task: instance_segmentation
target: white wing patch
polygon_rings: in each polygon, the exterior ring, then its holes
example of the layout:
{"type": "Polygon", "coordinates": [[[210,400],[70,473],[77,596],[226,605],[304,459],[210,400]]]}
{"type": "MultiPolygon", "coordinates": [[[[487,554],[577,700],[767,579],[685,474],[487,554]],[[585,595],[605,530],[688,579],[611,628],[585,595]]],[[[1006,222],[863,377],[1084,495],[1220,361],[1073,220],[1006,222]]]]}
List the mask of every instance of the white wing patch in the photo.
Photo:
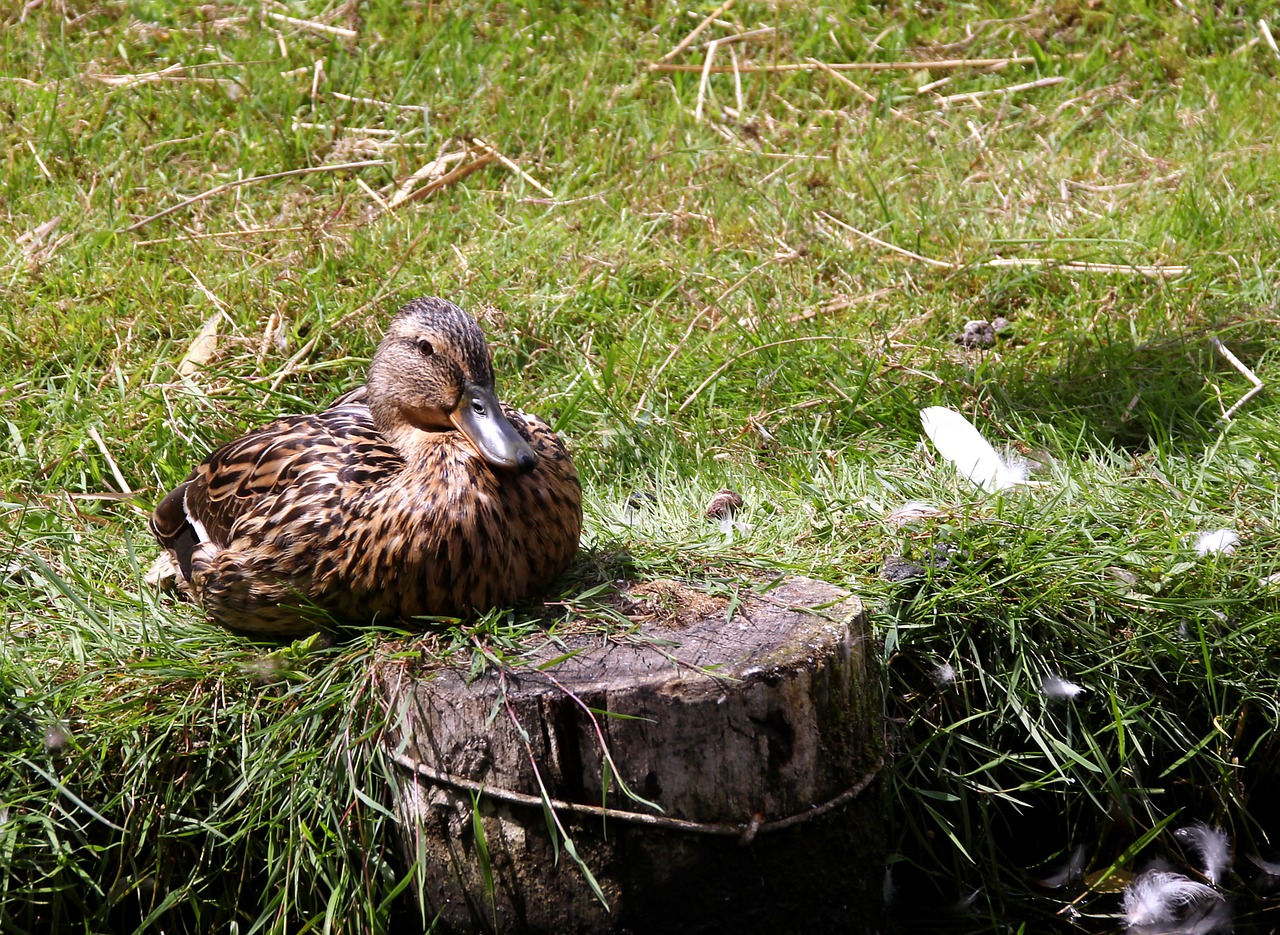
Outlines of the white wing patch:
{"type": "Polygon", "coordinates": [[[212,541],[204,524],[194,515],[188,507],[187,497],[184,493],[183,502],[183,510],[188,522],[196,532],[199,543],[206,543],[212,541]]]}

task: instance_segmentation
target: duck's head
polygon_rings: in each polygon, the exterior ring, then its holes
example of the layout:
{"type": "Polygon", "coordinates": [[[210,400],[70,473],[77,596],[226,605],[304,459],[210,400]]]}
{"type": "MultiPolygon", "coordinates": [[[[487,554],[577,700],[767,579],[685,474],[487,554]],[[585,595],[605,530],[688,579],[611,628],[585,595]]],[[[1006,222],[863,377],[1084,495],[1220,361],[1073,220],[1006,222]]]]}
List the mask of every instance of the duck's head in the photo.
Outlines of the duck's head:
{"type": "Polygon", "coordinates": [[[538,455],[505,417],[495,393],[490,352],[478,324],[458,306],[439,298],[427,297],[412,300],[402,308],[390,324],[372,360],[368,378],[367,401],[378,427],[392,439],[400,438],[406,429],[429,432],[460,431],[485,461],[497,468],[527,473],[537,465],[538,455]]]}

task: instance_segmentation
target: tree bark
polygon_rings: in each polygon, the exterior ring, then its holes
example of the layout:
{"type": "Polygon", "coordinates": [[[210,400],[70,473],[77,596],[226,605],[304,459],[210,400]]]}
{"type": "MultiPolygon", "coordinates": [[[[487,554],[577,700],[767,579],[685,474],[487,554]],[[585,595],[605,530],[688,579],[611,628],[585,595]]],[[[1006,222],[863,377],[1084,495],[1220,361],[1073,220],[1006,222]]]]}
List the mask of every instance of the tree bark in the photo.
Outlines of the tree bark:
{"type": "Polygon", "coordinates": [[[667,581],[633,587],[626,610],[641,625],[606,641],[595,633],[548,642],[523,666],[469,680],[467,670],[446,668],[424,677],[386,668],[381,682],[398,724],[389,741],[404,772],[396,793],[406,855],[421,862],[425,916],[447,932],[535,933],[875,931],[880,929],[884,847],[878,771],[882,754],[879,684],[873,672],[866,614],[857,598],[822,582],[799,578],[735,604],[667,581]],[[604,895],[602,902],[564,839],[564,834],[604,895]],[[622,784],[661,810],[626,796],[622,784]]]}

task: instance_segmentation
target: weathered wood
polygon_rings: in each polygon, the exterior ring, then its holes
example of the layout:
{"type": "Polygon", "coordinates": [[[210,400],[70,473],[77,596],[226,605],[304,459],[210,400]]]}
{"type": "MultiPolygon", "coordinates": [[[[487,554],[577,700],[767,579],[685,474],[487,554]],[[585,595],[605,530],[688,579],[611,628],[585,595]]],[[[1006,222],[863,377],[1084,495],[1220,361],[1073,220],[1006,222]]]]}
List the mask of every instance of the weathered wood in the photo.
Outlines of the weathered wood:
{"type": "Polygon", "coordinates": [[[444,669],[422,679],[385,669],[382,687],[399,718],[391,743],[405,771],[396,796],[408,856],[423,860],[427,918],[438,915],[445,931],[524,933],[815,931],[873,931],[878,928],[884,853],[877,772],[882,748],[878,683],[871,671],[866,617],[858,600],[823,582],[795,578],[762,596],[747,596],[737,605],[670,583],[654,582],[632,589],[629,614],[644,621],[631,635],[603,642],[598,635],[567,639],[576,654],[564,659],[565,646],[548,643],[532,660],[555,664],[484,675],[468,684],[465,670],[444,669]],[[559,804],[555,812],[607,897],[607,911],[574,861],[553,843],[540,791],[559,804]],[[660,813],[619,793],[619,777],[637,794],[662,807],[660,813]],[[479,841],[472,811],[478,801],[483,840],[479,841]],[[493,883],[486,886],[485,849],[493,883]],[[607,767],[600,737],[613,760],[607,767]]]}

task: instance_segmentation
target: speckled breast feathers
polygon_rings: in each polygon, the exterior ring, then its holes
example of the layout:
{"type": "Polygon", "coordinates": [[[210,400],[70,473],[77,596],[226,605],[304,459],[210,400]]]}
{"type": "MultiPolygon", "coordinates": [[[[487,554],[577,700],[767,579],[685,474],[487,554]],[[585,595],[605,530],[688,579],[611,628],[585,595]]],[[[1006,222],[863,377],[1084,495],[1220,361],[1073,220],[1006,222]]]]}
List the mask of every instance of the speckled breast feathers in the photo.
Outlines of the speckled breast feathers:
{"type": "Polygon", "coordinates": [[[392,322],[371,364],[368,385],[345,395],[323,413],[283,418],[216,450],[158,505],[151,522],[155,536],[171,553],[192,594],[216,620],[234,628],[283,636],[306,632],[327,615],[351,622],[404,621],[427,615],[457,616],[512,603],[546,588],[573,560],[582,526],[579,480],[562,440],[544,423],[496,401],[489,353],[480,329],[461,309],[437,298],[411,301],[392,322]]]}

